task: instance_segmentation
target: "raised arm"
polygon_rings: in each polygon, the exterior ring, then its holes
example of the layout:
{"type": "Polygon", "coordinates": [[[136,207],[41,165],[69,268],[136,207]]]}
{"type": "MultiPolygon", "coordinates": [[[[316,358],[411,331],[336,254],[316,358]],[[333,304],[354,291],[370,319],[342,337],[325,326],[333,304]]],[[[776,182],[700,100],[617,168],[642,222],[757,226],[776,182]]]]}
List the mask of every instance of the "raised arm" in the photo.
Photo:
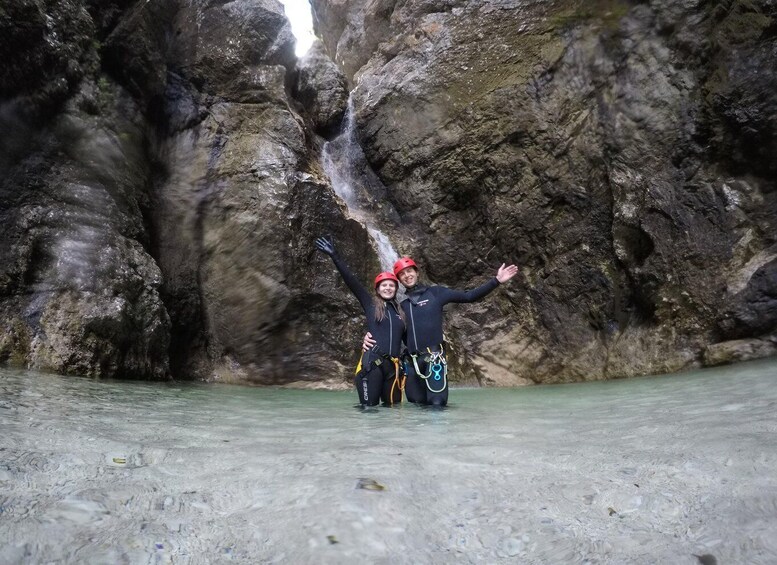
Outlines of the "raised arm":
{"type": "Polygon", "coordinates": [[[324,253],[330,256],[344,281],[351,291],[357,298],[364,309],[366,310],[373,300],[368,290],[364,287],[350,270],[347,265],[338,254],[331,238],[320,237],[315,240],[315,244],[318,249],[324,253]]]}
{"type": "Polygon", "coordinates": [[[518,272],[518,267],[514,265],[507,266],[503,263],[498,270],[496,276],[484,284],[474,289],[464,291],[440,287],[441,298],[444,303],[467,303],[474,302],[483,298],[494,290],[501,284],[506,282],[513,278],[518,272]]]}

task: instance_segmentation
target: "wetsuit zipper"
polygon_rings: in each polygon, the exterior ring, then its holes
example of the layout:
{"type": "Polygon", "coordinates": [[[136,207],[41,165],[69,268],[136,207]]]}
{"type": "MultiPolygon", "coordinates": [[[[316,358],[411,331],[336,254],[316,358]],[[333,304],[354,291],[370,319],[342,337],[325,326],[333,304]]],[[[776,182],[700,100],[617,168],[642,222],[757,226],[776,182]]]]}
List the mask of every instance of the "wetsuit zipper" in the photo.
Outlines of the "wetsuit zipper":
{"type": "Polygon", "coordinates": [[[410,303],[410,310],[411,322],[413,329],[413,335],[415,346],[415,351],[418,352],[416,329],[414,324],[413,309],[413,304],[411,300],[410,303]]]}
{"type": "MultiPolygon", "coordinates": [[[[388,353],[391,357],[393,350],[393,326],[392,317],[390,311],[387,314],[389,319],[390,331],[390,345],[388,353]]],[[[393,306],[390,303],[389,306],[393,306]]]]}

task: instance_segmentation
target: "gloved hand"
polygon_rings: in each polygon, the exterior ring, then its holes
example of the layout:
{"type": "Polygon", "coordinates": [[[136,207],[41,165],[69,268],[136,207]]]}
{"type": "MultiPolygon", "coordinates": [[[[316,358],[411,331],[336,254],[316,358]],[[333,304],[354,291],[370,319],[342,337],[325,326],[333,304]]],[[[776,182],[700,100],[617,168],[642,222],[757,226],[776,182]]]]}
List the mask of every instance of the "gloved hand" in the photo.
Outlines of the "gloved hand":
{"type": "Polygon", "coordinates": [[[320,237],[315,240],[315,244],[318,249],[331,257],[335,257],[337,253],[332,240],[331,235],[326,237],[320,237]]]}

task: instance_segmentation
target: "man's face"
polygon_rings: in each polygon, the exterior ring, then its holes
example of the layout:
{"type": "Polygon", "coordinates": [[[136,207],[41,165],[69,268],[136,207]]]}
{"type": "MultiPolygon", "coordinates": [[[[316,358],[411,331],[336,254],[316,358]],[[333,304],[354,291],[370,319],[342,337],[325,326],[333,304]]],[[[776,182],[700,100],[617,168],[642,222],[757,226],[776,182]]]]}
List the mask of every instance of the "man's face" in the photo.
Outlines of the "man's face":
{"type": "Polygon", "coordinates": [[[403,285],[408,288],[411,288],[416,285],[418,278],[418,270],[414,267],[407,267],[398,273],[398,278],[403,285]]]}
{"type": "Polygon", "coordinates": [[[378,295],[385,300],[389,300],[393,299],[396,294],[397,289],[397,285],[394,281],[390,280],[385,280],[380,282],[377,288],[378,295]]]}

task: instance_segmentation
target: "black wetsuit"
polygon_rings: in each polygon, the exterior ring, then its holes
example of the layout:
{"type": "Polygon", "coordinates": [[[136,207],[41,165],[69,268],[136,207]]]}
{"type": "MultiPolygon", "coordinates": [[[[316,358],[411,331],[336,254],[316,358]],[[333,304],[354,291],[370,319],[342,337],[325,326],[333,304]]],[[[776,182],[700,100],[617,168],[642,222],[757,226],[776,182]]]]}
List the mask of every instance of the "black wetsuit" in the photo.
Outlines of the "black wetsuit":
{"type": "MultiPolygon", "coordinates": [[[[415,354],[419,370],[426,375],[430,374],[428,360],[423,358],[430,352],[440,352],[443,345],[443,307],[449,303],[471,303],[483,298],[499,286],[497,279],[493,278],[479,287],[466,291],[456,290],[440,286],[427,287],[419,284],[407,291],[407,299],[400,303],[406,315],[407,327],[406,342],[409,354],[415,354]]],[[[444,384],[444,389],[430,382],[433,389],[441,392],[431,392],[424,379],[416,374],[415,367],[411,357],[406,356],[404,365],[407,373],[407,379],[405,392],[408,400],[412,402],[445,406],[448,396],[447,381],[438,381],[444,384]]]]}
{"type": "Polygon", "coordinates": [[[365,313],[368,329],[377,343],[375,348],[362,354],[362,371],[354,377],[354,384],[361,404],[372,406],[379,404],[381,397],[385,403],[393,404],[401,401],[401,394],[394,364],[390,358],[399,358],[405,330],[405,326],[393,301],[386,301],[386,316],[380,321],[376,320],[375,311],[374,294],[369,292],[350,271],[342,259],[334,255],[332,259],[346,284],[360,302],[365,313]]]}

